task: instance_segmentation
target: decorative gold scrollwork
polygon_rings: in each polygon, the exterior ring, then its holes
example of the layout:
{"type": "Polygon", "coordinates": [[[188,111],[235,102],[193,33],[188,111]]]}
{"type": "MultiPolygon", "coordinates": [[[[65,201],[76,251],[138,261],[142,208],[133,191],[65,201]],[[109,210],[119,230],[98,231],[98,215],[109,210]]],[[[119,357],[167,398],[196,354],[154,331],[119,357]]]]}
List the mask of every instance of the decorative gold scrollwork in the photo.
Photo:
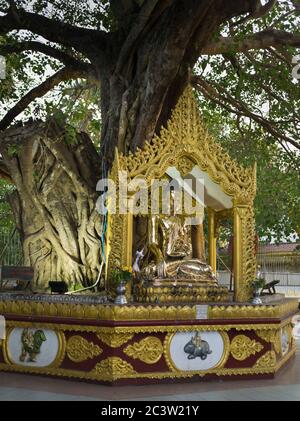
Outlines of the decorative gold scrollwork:
{"type": "Polygon", "coordinates": [[[250,357],[252,355],[254,355],[259,352],[263,349],[263,345],[260,343],[254,340],[252,340],[248,337],[244,335],[237,335],[232,341],[230,347],[231,354],[233,358],[239,361],[243,361],[250,357]]]}
{"type": "Polygon", "coordinates": [[[162,129],[159,136],[155,135],[150,142],[146,142],[143,149],[137,149],[137,153],[126,156],[121,154],[115,159],[118,168],[128,173],[131,180],[135,177],[143,175],[149,183],[154,178],[161,178],[169,166],[176,165],[180,162],[186,162],[185,169],[190,170],[191,162],[198,166],[204,171],[217,183],[221,185],[223,191],[229,195],[248,203],[253,200],[256,190],[256,178],[255,169],[239,166],[222,148],[208,132],[199,113],[198,105],[192,87],[188,86],[179,100],[166,127],[162,129]]]}
{"type": "Polygon", "coordinates": [[[118,357],[108,357],[108,358],[96,364],[94,368],[90,373],[93,377],[98,378],[101,380],[111,381],[116,379],[129,377],[137,373],[134,369],[132,365],[118,357]]]}
{"type": "Polygon", "coordinates": [[[97,337],[104,343],[109,346],[113,348],[118,348],[129,341],[129,340],[133,338],[134,334],[120,333],[106,333],[102,332],[104,333],[97,334],[97,337]]]}
{"type": "Polygon", "coordinates": [[[138,359],[148,364],[153,364],[157,363],[160,359],[163,353],[163,346],[159,338],[152,336],[148,336],[150,337],[145,338],[140,341],[126,347],[124,351],[125,354],[134,359],[138,359]]]}
{"type": "Polygon", "coordinates": [[[67,357],[74,362],[79,363],[92,358],[99,356],[103,352],[101,348],[93,343],[88,341],[82,337],[78,335],[74,335],[68,340],[66,349],[67,357]]]}
{"type": "Polygon", "coordinates": [[[268,343],[274,344],[273,345],[274,349],[277,354],[279,354],[281,350],[281,331],[279,330],[272,329],[270,330],[262,330],[256,331],[257,336],[258,336],[262,339],[268,343]]]}
{"type": "Polygon", "coordinates": [[[269,351],[266,353],[258,359],[254,365],[254,368],[272,368],[276,367],[276,355],[274,351],[269,351]]]}
{"type": "Polygon", "coordinates": [[[177,165],[177,168],[180,172],[183,177],[190,173],[193,168],[194,168],[195,164],[190,158],[183,156],[177,165]]]}

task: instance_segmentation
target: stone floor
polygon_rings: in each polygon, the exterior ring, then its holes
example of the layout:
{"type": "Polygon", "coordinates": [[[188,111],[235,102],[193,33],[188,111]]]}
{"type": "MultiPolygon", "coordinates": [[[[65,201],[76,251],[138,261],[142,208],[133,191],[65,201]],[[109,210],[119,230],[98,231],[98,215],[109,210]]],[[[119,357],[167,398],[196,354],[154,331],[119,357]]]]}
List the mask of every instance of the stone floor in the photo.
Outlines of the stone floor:
{"type": "Polygon", "coordinates": [[[298,348],[296,358],[277,374],[276,378],[271,380],[223,381],[217,381],[177,384],[161,384],[146,386],[109,387],[75,381],[71,381],[8,373],[0,373],[0,401],[96,401],[132,400],[139,401],[296,401],[300,400],[300,341],[298,341],[298,348]]]}

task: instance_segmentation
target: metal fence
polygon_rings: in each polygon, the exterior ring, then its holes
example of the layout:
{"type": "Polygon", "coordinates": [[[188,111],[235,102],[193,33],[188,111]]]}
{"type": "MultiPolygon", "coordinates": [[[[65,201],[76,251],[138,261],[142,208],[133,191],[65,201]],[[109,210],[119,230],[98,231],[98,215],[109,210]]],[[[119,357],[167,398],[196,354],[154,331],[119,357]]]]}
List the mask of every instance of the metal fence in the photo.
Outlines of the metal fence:
{"type": "Polygon", "coordinates": [[[281,273],[300,273],[300,252],[295,252],[293,253],[259,253],[257,257],[257,262],[260,267],[262,272],[281,273]]]}
{"type": "MultiPolygon", "coordinates": [[[[275,280],[281,281],[277,286],[276,284],[276,289],[277,293],[285,294],[286,297],[295,297],[300,298],[300,273],[282,272],[265,272],[261,274],[268,283],[275,280]]],[[[228,287],[230,286],[230,272],[225,270],[221,270],[217,272],[219,283],[228,287]]]]}
{"type": "MultiPolygon", "coordinates": [[[[288,297],[295,297],[300,298],[300,253],[298,252],[283,254],[285,253],[264,253],[260,252],[257,257],[257,262],[260,268],[261,276],[265,279],[267,283],[274,281],[279,281],[279,283],[276,287],[276,292],[285,294],[288,297]]],[[[218,253],[217,258],[217,270],[219,282],[222,285],[233,288],[232,281],[233,283],[233,275],[231,274],[232,268],[232,258],[230,254],[222,252],[224,253],[218,253]]]]}
{"type": "Polygon", "coordinates": [[[22,265],[23,261],[23,256],[21,243],[19,235],[16,229],[10,232],[8,231],[0,231],[0,265],[17,266],[22,265]]]}

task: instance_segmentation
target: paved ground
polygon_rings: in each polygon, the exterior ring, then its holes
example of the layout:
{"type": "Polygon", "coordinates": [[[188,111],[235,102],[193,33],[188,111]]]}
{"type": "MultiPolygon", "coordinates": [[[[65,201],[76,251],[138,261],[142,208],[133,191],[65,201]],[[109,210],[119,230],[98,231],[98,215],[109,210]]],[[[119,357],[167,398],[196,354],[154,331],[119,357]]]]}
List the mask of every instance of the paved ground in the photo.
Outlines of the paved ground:
{"type": "Polygon", "coordinates": [[[298,342],[298,351],[295,359],[289,363],[287,367],[280,371],[274,380],[218,381],[178,384],[161,384],[146,386],[109,387],[75,381],[70,381],[9,373],[0,373],[0,401],[12,401],[16,400],[27,401],[92,401],[96,400],[103,401],[125,400],[150,401],[238,401],[300,401],[300,342],[298,342]]]}

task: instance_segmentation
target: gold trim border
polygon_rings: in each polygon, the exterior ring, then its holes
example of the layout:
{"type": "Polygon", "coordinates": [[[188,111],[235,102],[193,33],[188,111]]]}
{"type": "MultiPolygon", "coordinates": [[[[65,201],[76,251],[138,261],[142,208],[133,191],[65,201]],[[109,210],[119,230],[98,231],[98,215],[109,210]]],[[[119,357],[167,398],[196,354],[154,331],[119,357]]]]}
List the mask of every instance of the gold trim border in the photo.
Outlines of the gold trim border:
{"type": "Polygon", "coordinates": [[[279,329],[286,326],[290,322],[291,318],[289,320],[285,320],[280,323],[264,324],[258,323],[245,324],[207,325],[181,325],[161,326],[163,325],[155,326],[124,326],[108,327],[65,324],[59,324],[40,322],[7,321],[6,324],[8,327],[39,328],[60,331],[90,332],[99,333],[119,334],[126,333],[160,333],[192,332],[196,330],[201,331],[227,331],[234,329],[238,331],[257,330],[264,330],[279,329]]]}
{"type": "MultiPolygon", "coordinates": [[[[141,373],[129,374],[123,377],[117,377],[113,380],[126,379],[168,379],[183,378],[202,377],[213,374],[219,376],[231,376],[252,375],[275,374],[288,360],[294,356],[296,349],[292,349],[286,356],[277,363],[275,367],[269,368],[257,368],[253,367],[249,368],[236,368],[232,369],[220,368],[210,370],[206,372],[197,372],[196,374],[192,372],[175,372],[153,373],[149,372],[145,373],[141,373]]],[[[41,368],[17,366],[8,365],[0,363],[0,371],[5,371],[18,372],[32,374],[41,374],[60,377],[73,378],[85,380],[92,380],[106,382],[98,376],[89,372],[84,372],[76,370],[70,370],[59,368],[41,368]]]]}
{"type": "Polygon", "coordinates": [[[285,299],[284,301],[277,304],[261,305],[229,305],[223,306],[219,305],[209,306],[209,319],[251,319],[274,318],[281,318],[290,314],[299,312],[299,304],[298,299],[285,299]]]}
{"type": "MultiPolygon", "coordinates": [[[[87,319],[96,320],[123,321],[166,320],[197,320],[196,315],[196,305],[171,306],[140,306],[91,305],[77,304],[71,304],[23,301],[0,301],[0,314],[40,316],[87,319]]],[[[241,305],[209,305],[208,312],[208,320],[215,319],[251,319],[280,318],[298,312],[298,299],[286,299],[282,302],[266,305],[259,305],[257,306],[249,304],[241,305]]]]}

